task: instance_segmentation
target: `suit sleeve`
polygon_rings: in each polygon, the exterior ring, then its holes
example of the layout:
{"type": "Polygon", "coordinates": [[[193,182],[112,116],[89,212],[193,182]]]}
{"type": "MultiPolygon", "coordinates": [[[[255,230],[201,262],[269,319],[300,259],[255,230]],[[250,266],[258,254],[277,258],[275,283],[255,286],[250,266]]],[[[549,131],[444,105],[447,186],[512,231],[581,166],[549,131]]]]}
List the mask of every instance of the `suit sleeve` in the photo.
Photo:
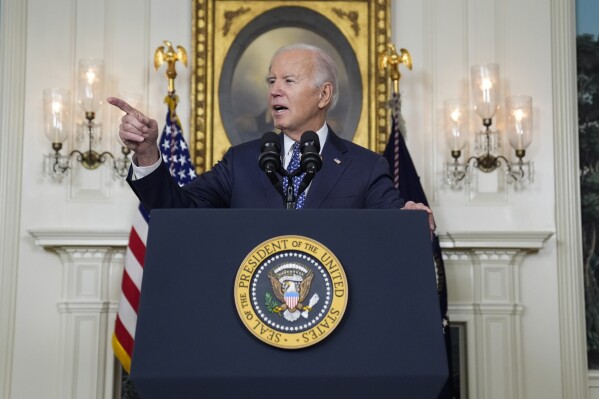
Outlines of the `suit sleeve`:
{"type": "Polygon", "coordinates": [[[158,169],[142,179],[132,180],[132,169],[128,173],[127,182],[148,212],[156,208],[225,208],[230,206],[232,181],[233,183],[232,163],[233,153],[230,149],[221,161],[216,164],[213,169],[202,174],[184,187],[180,187],[172,177],[165,164],[163,162],[158,169]]]}
{"type": "Polygon", "coordinates": [[[399,209],[403,207],[405,203],[399,192],[395,187],[389,171],[389,166],[386,159],[379,156],[374,164],[370,176],[365,198],[365,209],[399,209]]]}

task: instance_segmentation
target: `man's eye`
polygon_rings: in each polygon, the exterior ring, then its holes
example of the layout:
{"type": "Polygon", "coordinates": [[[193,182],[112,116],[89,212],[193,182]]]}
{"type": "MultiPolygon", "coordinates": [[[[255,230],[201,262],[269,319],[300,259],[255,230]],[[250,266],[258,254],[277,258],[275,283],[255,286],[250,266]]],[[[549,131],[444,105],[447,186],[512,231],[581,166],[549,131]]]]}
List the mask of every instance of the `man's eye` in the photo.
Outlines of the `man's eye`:
{"type": "Polygon", "coordinates": [[[286,79],[286,83],[290,84],[295,83],[295,80],[293,79],[286,79]]]}

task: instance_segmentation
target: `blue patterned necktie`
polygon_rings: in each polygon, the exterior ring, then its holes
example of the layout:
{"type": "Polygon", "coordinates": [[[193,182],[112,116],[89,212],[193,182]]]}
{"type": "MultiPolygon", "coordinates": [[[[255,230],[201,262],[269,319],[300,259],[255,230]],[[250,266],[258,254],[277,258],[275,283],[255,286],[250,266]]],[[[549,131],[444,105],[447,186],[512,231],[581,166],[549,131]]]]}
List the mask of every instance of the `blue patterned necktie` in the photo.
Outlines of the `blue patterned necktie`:
{"type": "MultiPolygon", "coordinates": [[[[292,173],[300,167],[300,146],[297,141],[293,146],[293,151],[291,159],[287,167],[287,172],[292,173]]],[[[300,183],[303,178],[305,173],[300,174],[300,175],[293,177],[293,183],[294,193],[296,196],[296,209],[303,208],[306,194],[305,191],[298,198],[297,195],[300,183]]],[[[286,177],[283,181],[283,186],[286,193],[288,185],[288,181],[286,177]]]]}

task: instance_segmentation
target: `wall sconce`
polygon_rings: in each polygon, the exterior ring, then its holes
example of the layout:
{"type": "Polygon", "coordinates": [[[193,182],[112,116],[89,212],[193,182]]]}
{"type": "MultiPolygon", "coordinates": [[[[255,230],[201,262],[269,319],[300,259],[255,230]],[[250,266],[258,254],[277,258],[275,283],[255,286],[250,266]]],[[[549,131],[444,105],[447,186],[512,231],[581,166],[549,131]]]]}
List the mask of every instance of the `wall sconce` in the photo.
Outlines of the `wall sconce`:
{"type": "Polygon", "coordinates": [[[458,161],[467,142],[468,111],[465,103],[459,100],[447,100],[444,104],[445,125],[453,162],[446,162],[444,174],[447,182],[450,186],[459,186],[462,182],[469,183],[471,179],[471,166],[483,172],[488,173],[492,172],[503,164],[508,183],[513,183],[522,185],[533,182],[534,172],[532,162],[524,162],[525,150],[530,145],[532,138],[532,98],[528,96],[511,96],[506,99],[506,115],[505,128],[509,142],[513,149],[518,160],[514,163],[501,154],[501,138],[498,131],[491,131],[492,120],[498,108],[499,65],[493,64],[472,66],[471,71],[472,95],[475,111],[482,120],[485,130],[475,133],[475,155],[470,157],[463,163],[458,161]]]}
{"type": "Polygon", "coordinates": [[[73,149],[68,155],[61,154],[63,143],[68,137],[70,132],[71,101],[69,92],[64,89],[44,89],[44,107],[45,131],[47,138],[51,141],[54,152],[44,156],[45,172],[54,179],[61,179],[72,167],[71,158],[76,155],[75,160],[87,169],[92,170],[97,168],[109,158],[112,162],[112,168],[114,176],[122,177],[126,176],[130,163],[128,156],[130,151],[126,146],[122,146],[122,155],[119,159],[107,151],[99,153],[95,150],[101,142],[101,124],[93,122],[103,99],[102,89],[104,74],[103,60],[90,58],[79,60],[78,79],[77,78],[78,90],[77,102],[84,114],[86,122],[77,125],[76,143],[81,143],[85,146],[84,150],[73,149]]]}

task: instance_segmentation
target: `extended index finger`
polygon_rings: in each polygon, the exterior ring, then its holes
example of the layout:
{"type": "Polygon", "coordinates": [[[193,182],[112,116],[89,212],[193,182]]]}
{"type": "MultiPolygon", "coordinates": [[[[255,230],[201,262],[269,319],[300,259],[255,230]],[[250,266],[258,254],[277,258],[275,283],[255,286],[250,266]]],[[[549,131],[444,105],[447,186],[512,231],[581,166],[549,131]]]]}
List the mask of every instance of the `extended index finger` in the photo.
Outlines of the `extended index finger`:
{"type": "Polygon", "coordinates": [[[132,116],[140,122],[146,125],[150,123],[150,119],[140,111],[135,108],[122,99],[115,97],[108,97],[107,102],[117,107],[127,114],[132,116]]]}
{"type": "Polygon", "coordinates": [[[127,114],[129,114],[137,110],[134,108],[125,101],[119,98],[113,97],[107,97],[107,102],[117,107],[127,114]]]}

